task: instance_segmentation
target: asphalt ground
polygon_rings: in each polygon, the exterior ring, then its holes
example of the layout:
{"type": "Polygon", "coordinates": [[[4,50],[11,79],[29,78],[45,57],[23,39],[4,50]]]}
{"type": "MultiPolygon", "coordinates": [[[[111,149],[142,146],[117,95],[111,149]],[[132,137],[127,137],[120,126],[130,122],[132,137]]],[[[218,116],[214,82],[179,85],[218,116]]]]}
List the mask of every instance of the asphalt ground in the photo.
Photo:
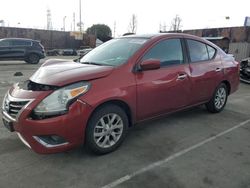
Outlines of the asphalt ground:
{"type": "MultiPolygon", "coordinates": [[[[96,156],[86,151],[84,147],[77,148],[71,151],[57,154],[40,155],[27,148],[19,139],[15,133],[10,133],[0,121],[0,187],[76,187],[89,188],[102,187],[109,188],[113,187],[130,188],[137,187],[192,188],[250,188],[250,85],[241,83],[239,90],[228,98],[228,102],[223,112],[216,114],[207,113],[204,105],[170,115],[163,118],[142,123],[130,129],[129,134],[120,148],[116,152],[101,156],[96,156]]],[[[15,82],[28,79],[44,61],[43,59],[38,65],[30,65],[20,61],[12,62],[0,62],[0,102],[9,87],[15,82]],[[23,76],[13,76],[17,72],[22,72],[23,76]]],[[[75,57],[65,57],[71,59],[75,57]]]]}

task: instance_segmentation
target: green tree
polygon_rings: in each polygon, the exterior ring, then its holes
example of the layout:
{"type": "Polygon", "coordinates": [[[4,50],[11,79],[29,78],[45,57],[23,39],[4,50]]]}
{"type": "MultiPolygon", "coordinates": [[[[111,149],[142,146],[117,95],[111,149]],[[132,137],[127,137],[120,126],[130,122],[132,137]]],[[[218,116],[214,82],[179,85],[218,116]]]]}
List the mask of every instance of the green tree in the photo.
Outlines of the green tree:
{"type": "Polygon", "coordinates": [[[108,40],[112,39],[112,33],[110,27],[104,24],[95,24],[93,25],[86,30],[87,34],[92,34],[94,35],[99,39],[104,42],[108,41],[108,40]]]}

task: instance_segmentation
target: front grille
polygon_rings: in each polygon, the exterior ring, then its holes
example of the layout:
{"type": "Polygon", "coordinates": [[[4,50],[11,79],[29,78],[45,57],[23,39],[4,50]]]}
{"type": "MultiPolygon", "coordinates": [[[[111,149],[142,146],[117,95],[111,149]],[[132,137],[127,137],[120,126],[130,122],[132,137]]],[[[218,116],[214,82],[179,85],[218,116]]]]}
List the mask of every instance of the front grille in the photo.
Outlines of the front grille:
{"type": "Polygon", "coordinates": [[[11,117],[16,118],[18,113],[20,112],[20,110],[30,101],[10,101],[9,104],[9,109],[8,113],[11,117]]]}
{"type": "Polygon", "coordinates": [[[28,104],[29,100],[18,99],[11,97],[8,93],[4,99],[3,104],[3,109],[7,114],[8,112],[8,115],[15,119],[16,119],[18,115],[25,105],[28,104]]]}

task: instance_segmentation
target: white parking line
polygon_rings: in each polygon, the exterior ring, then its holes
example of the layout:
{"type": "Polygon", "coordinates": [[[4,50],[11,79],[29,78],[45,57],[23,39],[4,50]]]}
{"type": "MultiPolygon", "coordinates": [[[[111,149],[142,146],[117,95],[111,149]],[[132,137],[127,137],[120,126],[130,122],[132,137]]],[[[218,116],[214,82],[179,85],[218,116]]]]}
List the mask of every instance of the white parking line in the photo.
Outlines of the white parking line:
{"type": "Polygon", "coordinates": [[[130,174],[124,176],[102,187],[103,188],[113,188],[127,181],[136,176],[151,170],[162,165],[171,161],[179,157],[208,143],[228,133],[245,125],[250,122],[250,119],[247,120],[235,126],[216,135],[204,140],[205,141],[199,142],[199,143],[192,146],[176,153],[164,159],[153,163],[130,174]]]}

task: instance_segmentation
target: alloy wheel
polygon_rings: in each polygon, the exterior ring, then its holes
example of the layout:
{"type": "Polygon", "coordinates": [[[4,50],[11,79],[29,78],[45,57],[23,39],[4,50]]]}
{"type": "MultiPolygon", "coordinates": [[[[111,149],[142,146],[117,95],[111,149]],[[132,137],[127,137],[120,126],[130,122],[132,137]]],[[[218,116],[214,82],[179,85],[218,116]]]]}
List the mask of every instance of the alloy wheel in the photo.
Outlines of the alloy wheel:
{"type": "Polygon", "coordinates": [[[109,113],[101,117],[97,123],[94,129],[94,138],[95,142],[99,147],[104,148],[109,148],[116,144],[119,140],[123,132],[124,125],[123,124],[122,118],[117,114],[113,113],[109,113]]]}
{"type": "Polygon", "coordinates": [[[215,106],[217,109],[221,109],[224,105],[226,101],[227,92],[225,88],[223,87],[222,87],[218,89],[215,96],[215,100],[214,103],[215,101],[215,106]]]}

